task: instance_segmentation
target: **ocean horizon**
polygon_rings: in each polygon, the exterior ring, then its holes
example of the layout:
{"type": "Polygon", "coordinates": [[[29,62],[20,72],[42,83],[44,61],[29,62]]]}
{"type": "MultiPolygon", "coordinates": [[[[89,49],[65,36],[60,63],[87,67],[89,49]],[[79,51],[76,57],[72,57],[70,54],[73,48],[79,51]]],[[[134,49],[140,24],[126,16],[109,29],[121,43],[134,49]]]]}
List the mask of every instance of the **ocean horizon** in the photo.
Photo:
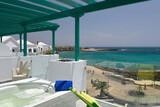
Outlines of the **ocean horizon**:
{"type": "MultiPolygon", "coordinates": [[[[160,47],[87,47],[90,48],[97,48],[106,49],[110,49],[112,50],[95,51],[81,51],[80,54],[80,59],[87,60],[89,66],[90,65],[96,65],[98,64],[104,66],[106,65],[103,63],[111,62],[111,63],[115,62],[124,63],[130,63],[143,64],[147,64],[160,65],[160,47]]],[[[64,58],[69,58],[74,59],[74,51],[63,51],[65,52],[60,52],[60,56],[64,58]]]]}

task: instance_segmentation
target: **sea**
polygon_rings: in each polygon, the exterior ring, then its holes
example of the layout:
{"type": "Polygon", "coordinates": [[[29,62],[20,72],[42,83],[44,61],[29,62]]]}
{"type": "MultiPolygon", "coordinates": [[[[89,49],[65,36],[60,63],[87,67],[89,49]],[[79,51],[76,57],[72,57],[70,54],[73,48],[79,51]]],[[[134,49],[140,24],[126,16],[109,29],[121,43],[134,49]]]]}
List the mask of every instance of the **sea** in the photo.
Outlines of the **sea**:
{"type": "MultiPolygon", "coordinates": [[[[119,63],[126,65],[129,64],[150,64],[158,66],[160,66],[160,47],[96,47],[96,49],[101,49],[104,51],[81,51],[80,54],[80,59],[87,60],[87,64],[90,65],[98,65],[104,67],[109,67],[107,66],[115,67],[116,64],[119,63]]],[[[63,51],[65,52],[61,52],[60,55],[63,58],[69,58],[74,59],[74,51],[63,51]]]]}

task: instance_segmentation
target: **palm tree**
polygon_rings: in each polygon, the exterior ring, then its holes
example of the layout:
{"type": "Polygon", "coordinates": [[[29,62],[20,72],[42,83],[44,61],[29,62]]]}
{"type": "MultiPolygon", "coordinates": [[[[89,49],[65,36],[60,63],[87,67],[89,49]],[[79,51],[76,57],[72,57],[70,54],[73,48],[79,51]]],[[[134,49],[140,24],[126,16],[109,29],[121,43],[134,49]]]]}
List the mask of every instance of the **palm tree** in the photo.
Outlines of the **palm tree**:
{"type": "Polygon", "coordinates": [[[138,85],[137,90],[138,95],[139,94],[143,93],[143,89],[141,85],[138,85]]]}
{"type": "Polygon", "coordinates": [[[106,97],[106,93],[105,90],[106,88],[108,92],[109,84],[107,82],[103,81],[96,80],[92,82],[92,86],[96,88],[96,90],[100,90],[100,91],[99,97],[103,98],[101,97],[106,97]]]}

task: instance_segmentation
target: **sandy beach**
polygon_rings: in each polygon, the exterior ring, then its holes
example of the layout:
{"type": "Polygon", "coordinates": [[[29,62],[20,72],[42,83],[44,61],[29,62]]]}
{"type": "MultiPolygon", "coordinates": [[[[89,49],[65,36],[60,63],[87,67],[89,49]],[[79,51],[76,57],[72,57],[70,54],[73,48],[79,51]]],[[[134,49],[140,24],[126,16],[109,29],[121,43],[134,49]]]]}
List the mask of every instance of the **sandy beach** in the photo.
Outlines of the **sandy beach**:
{"type": "Polygon", "coordinates": [[[160,89],[158,89],[154,87],[150,86],[147,86],[145,90],[143,90],[145,94],[145,96],[143,97],[137,97],[128,95],[128,92],[131,90],[136,90],[138,86],[131,82],[127,82],[126,84],[122,84],[122,80],[115,78],[112,77],[113,73],[108,71],[103,70],[92,66],[87,66],[87,71],[88,75],[87,76],[87,88],[88,94],[89,94],[94,97],[95,97],[99,94],[99,90],[96,90],[93,86],[92,88],[91,80],[94,80],[99,79],[101,81],[109,82],[109,91],[108,91],[110,96],[111,96],[116,100],[117,100],[122,103],[134,103],[132,104],[140,103],[146,105],[147,103],[147,105],[151,104],[155,105],[159,103],[160,103],[160,89]]]}

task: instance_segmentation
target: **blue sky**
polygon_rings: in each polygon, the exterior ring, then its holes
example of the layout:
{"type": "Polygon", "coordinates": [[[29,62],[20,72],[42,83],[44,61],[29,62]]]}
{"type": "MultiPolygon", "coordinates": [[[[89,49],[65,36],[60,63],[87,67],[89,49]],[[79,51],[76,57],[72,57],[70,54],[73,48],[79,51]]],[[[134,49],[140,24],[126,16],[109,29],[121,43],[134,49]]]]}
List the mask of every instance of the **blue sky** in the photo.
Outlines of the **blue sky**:
{"type": "MultiPolygon", "coordinates": [[[[80,40],[81,46],[94,46],[105,47],[136,46],[160,46],[160,0],[150,0],[152,1],[135,4],[109,9],[104,10],[86,14],[82,17],[81,18],[81,31],[80,33],[81,35],[80,40]]],[[[65,19],[61,19],[53,21],[52,22],[58,23],[60,26],[56,33],[56,45],[61,46],[73,46],[74,44],[74,19],[72,18],[63,18],[65,19]]],[[[43,32],[33,33],[28,34],[28,38],[29,40],[34,42],[38,41],[42,41],[46,43],[51,43],[51,32],[47,31],[43,32]]]]}

